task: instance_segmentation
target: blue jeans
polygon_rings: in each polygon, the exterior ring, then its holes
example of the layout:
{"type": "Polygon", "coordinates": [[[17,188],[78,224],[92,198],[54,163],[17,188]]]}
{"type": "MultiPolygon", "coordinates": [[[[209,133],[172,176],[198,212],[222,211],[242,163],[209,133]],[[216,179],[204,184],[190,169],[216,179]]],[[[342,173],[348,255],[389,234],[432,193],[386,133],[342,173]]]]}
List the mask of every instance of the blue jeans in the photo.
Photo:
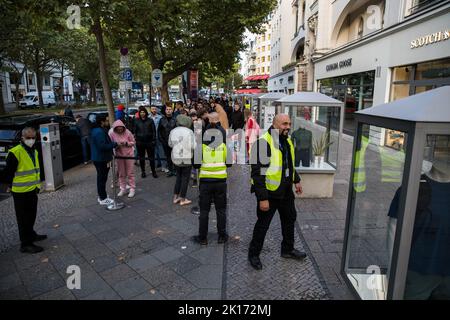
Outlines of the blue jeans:
{"type": "Polygon", "coordinates": [[[89,161],[88,154],[88,150],[90,146],[90,137],[88,136],[84,136],[86,137],[81,137],[82,152],[83,156],[83,160],[84,162],[88,162],[89,161]]]}
{"type": "Polygon", "coordinates": [[[167,168],[167,161],[163,159],[165,159],[165,155],[163,147],[160,141],[157,140],[156,146],[155,148],[155,152],[156,166],[159,167],[167,168]]]}

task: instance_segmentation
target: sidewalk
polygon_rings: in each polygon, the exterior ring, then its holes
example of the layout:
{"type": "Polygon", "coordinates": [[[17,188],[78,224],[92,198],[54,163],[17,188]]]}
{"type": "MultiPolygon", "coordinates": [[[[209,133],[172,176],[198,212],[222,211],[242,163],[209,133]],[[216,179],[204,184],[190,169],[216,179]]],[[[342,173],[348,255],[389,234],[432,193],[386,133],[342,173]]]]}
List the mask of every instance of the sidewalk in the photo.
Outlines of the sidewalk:
{"type": "MultiPolygon", "coordinates": [[[[46,233],[50,238],[41,243],[47,250],[37,255],[24,255],[19,252],[17,230],[11,198],[3,201],[0,210],[0,279],[0,299],[251,299],[351,299],[350,295],[339,275],[340,260],[345,214],[345,180],[339,180],[335,190],[336,198],[328,200],[297,200],[298,216],[296,247],[308,253],[308,258],[300,262],[280,258],[279,251],[281,236],[279,218],[273,219],[261,258],[265,268],[261,271],[254,271],[247,262],[247,250],[256,218],[256,200],[249,190],[249,172],[246,166],[235,166],[230,170],[228,224],[230,240],[225,246],[217,244],[215,211],[210,216],[210,228],[209,245],[205,247],[192,243],[189,238],[198,232],[198,217],[190,213],[190,208],[171,204],[174,178],[166,178],[163,174],[156,180],[151,177],[138,180],[137,196],[131,200],[124,198],[126,209],[110,213],[96,203],[95,170],[92,165],[76,167],[64,173],[67,186],[55,192],[40,195],[37,228],[38,233],[46,233]],[[81,269],[81,290],[69,290],[66,285],[68,265],[78,265],[81,269]]],[[[189,188],[188,197],[195,200],[197,189],[189,188]]]]}

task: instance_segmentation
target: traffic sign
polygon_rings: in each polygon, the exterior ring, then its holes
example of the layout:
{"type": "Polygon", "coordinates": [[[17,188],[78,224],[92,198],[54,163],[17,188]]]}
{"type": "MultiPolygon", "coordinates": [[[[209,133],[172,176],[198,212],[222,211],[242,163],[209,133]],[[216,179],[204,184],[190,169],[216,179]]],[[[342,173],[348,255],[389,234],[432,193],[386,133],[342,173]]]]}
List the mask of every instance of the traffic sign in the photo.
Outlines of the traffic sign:
{"type": "Polygon", "coordinates": [[[159,69],[154,69],[152,72],[152,86],[156,88],[158,88],[162,87],[163,81],[163,75],[161,70],[159,69]]]}
{"type": "Polygon", "coordinates": [[[132,70],[128,68],[127,68],[123,70],[122,71],[120,77],[121,80],[126,81],[132,81],[132,70]]]}
{"type": "Polygon", "coordinates": [[[124,91],[132,89],[132,81],[119,81],[119,90],[123,92],[124,91]]]}
{"type": "Polygon", "coordinates": [[[128,55],[126,56],[121,56],[120,59],[120,68],[122,69],[126,68],[130,68],[130,60],[128,55]]]}

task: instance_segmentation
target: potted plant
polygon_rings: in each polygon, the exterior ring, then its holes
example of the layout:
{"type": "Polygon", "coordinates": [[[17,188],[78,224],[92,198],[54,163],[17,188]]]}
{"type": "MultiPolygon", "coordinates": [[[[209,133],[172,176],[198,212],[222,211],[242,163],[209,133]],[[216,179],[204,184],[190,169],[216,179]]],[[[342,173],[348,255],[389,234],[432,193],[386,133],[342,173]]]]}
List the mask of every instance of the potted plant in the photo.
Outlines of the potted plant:
{"type": "Polygon", "coordinates": [[[327,132],[323,134],[317,139],[313,139],[313,152],[315,157],[315,161],[314,162],[316,167],[323,167],[324,161],[324,157],[325,153],[329,146],[333,144],[333,142],[331,142],[329,138],[330,136],[329,132],[327,132]]]}

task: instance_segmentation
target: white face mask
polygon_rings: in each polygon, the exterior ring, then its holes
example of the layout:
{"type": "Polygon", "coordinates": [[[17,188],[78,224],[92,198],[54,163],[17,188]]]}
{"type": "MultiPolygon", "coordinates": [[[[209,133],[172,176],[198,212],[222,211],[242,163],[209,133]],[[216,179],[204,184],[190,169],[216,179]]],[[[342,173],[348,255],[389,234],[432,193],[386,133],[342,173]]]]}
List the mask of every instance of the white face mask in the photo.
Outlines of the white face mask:
{"type": "Polygon", "coordinates": [[[31,148],[34,146],[36,140],[34,139],[25,139],[24,142],[25,145],[31,148]]]}

